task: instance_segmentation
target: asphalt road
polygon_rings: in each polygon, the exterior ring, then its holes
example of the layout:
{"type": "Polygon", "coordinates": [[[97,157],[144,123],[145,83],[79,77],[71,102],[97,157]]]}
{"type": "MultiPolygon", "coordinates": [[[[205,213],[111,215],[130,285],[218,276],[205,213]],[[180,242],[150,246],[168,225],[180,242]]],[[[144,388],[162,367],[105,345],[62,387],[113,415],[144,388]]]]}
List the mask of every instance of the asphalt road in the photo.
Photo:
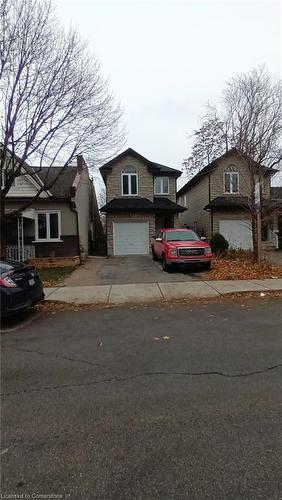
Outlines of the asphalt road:
{"type": "Polygon", "coordinates": [[[281,437],[282,405],[282,301],[257,299],[249,301],[190,305],[119,308],[90,311],[50,313],[14,332],[3,335],[2,344],[2,496],[16,494],[21,498],[45,498],[147,500],[186,499],[273,500],[282,498],[282,441],[281,437]]]}

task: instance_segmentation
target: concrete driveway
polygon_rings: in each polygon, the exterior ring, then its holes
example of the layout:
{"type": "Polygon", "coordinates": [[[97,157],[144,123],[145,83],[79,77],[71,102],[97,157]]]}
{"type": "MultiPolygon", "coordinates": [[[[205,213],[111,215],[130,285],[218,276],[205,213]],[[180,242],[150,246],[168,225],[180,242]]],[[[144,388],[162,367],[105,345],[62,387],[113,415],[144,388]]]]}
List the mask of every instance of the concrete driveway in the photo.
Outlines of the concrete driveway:
{"type": "Polygon", "coordinates": [[[105,285],[114,284],[125,284],[165,282],[184,282],[198,280],[202,281],[205,274],[196,267],[186,268],[185,267],[174,270],[169,273],[163,271],[160,262],[154,262],[150,256],[128,256],[126,257],[112,257],[108,258],[100,257],[91,257],[87,259],[86,263],[75,270],[70,277],[66,278],[63,283],[67,286],[105,285]]]}

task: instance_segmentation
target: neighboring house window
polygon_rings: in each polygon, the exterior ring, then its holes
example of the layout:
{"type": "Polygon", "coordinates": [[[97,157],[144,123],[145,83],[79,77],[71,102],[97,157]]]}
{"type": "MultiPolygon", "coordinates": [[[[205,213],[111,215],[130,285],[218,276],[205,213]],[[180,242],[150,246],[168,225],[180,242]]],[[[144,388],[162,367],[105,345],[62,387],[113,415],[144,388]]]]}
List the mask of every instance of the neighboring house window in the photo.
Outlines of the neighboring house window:
{"type": "Polygon", "coordinates": [[[186,195],[182,195],[181,197],[180,195],[179,201],[180,205],[186,207],[187,207],[187,199],[186,195]]]}
{"type": "Polygon", "coordinates": [[[137,195],[138,193],[138,178],[137,173],[134,169],[128,168],[122,172],[122,195],[128,195],[126,196],[137,195]]]}
{"type": "Polygon", "coordinates": [[[36,227],[36,241],[51,241],[60,240],[61,234],[61,228],[60,211],[52,211],[44,212],[37,212],[36,227]]]}
{"type": "Polygon", "coordinates": [[[157,194],[169,194],[169,178],[167,177],[156,177],[154,183],[154,193],[157,194]]]}
{"type": "MultiPolygon", "coordinates": [[[[1,188],[4,188],[6,184],[6,175],[7,175],[5,170],[2,170],[1,175],[1,188]]],[[[16,185],[16,179],[14,176],[13,181],[11,187],[13,186],[14,188],[16,185]]]]}
{"type": "Polygon", "coordinates": [[[239,192],[239,172],[235,171],[229,170],[224,172],[224,192],[227,193],[234,194],[238,194],[239,192]]]}

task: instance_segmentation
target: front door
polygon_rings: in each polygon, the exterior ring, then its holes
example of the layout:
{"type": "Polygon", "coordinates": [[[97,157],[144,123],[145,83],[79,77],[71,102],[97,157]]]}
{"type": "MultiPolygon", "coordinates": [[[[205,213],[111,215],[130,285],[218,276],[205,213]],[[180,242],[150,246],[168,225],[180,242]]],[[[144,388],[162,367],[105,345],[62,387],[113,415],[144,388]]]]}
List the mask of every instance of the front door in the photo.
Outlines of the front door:
{"type": "Polygon", "coordinates": [[[160,229],[165,228],[174,228],[174,216],[172,215],[156,215],[155,220],[155,225],[156,235],[160,229]]]}

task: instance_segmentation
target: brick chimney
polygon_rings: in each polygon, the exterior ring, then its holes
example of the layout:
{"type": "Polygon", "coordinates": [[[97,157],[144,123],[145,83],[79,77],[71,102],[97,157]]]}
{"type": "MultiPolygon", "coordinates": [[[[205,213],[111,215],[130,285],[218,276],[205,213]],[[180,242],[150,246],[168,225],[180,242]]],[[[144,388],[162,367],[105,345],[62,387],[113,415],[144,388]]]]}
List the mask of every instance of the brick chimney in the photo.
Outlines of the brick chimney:
{"type": "Polygon", "coordinates": [[[77,155],[77,169],[78,173],[80,173],[81,174],[86,167],[86,165],[84,159],[82,155],[77,155]]]}

